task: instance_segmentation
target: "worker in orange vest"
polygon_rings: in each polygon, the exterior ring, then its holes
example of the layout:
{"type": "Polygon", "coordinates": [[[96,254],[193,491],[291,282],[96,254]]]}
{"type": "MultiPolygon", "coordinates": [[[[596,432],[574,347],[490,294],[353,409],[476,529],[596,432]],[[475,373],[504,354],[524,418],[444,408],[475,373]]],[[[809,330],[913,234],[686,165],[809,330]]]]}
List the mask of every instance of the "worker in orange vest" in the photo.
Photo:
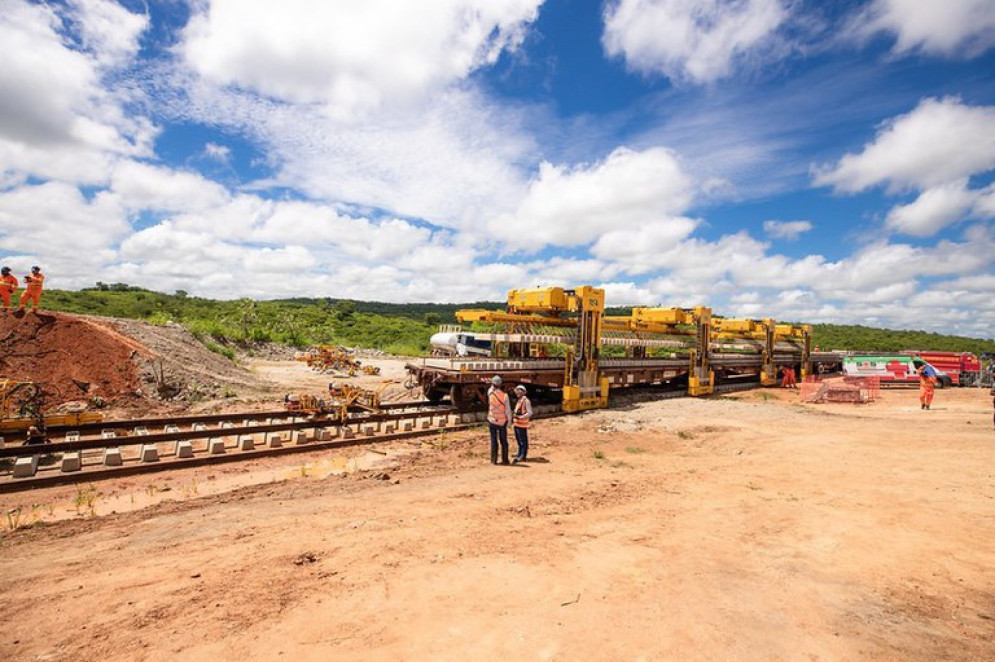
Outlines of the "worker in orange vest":
{"type": "Polygon", "coordinates": [[[491,451],[491,464],[497,464],[498,445],[500,441],[502,464],[509,465],[509,450],[507,434],[507,427],[511,419],[512,411],[508,394],[503,389],[501,376],[495,375],[492,379],[492,385],[487,392],[488,408],[488,417],[491,451]]]}
{"type": "Polygon", "coordinates": [[[18,281],[16,277],[11,274],[11,269],[7,266],[3,266],[0,270],[0,299],[5,314],[11,306],[11,301],[13,294],[18,288],[18,281]]]}
{"type": "Polygon", "coordinates": [[[927,364],[923,363],[916,371],[920,380],[920,397],[921,409],[925,410],[929,410],[934,396],[936,379],[931,373],[927,364]]]}
{"type": "Polygon", "coordinates": [[[23,309],[28,302],[33,302],[34,306],[34,310],[36,313],[40,305],[40,300],[45,277],[42,273],[39,266],[32,266],[30,275],[25,276],[26,289],[22,294],[20,298],[20,309],[23,309]]]}
{"type": "Polygon", "coordinates": [[[512,460],[513,464],[526,461],[527,457],[529,441],[528,436],[528,431],[533,413],[532,405],[527,395],[527,391],[524,385],[519,384],[515,388],[517,399],[514,407],[513,422],[513,428],[517,446],[517,456],[512,460]]]}

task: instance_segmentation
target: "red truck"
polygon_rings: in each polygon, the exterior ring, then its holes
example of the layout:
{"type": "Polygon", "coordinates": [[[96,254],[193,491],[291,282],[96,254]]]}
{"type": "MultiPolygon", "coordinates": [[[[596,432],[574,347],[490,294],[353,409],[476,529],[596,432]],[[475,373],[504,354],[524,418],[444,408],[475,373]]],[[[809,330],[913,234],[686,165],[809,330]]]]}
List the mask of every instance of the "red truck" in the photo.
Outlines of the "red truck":
{"type": "Polygon", "coordinates": [[[941,370],[949,376],[953,385],[958,386],[969,386],[979,383],[981,372],[981,363],[978,357],[972,353],[968,352],[916,351],[912,350],[904,350],[902,354],[918,356],[936,368],[941,370]]]}

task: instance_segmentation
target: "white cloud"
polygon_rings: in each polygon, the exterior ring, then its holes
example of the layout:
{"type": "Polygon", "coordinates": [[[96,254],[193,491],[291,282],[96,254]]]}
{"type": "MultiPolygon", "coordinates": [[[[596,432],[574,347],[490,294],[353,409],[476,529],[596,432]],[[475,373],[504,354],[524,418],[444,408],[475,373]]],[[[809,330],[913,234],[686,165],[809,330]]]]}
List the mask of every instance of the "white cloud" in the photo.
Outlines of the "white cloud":
{"type": "Polygon", "coordinates": [[[149,20],[147,15],[132,13],[116,2],[109,0],[70,0],[72,15],[79,24],[83,44],[94,56],[100,65],[108,67],[121,66],[131,61],[139,50],[139,39],[148,26],[149,20]]]}
{"type": "Polygon", "coordinates": [[[866,37],[878,32],[887,32],[895,35],[896,41],[893,50],[897,53],[920,51],[927,53],[951,56],[975,56],[995,45],[995,11],[990,0],[946,0],[942,2],[923,0],[874,0],[854,18],[852,30],[859,36],[866,37]]]}
{"type": "Polygon", "coordinates": [[[153,166],[133,161],[123,161],[114,168],[111,180],[111,189],[121,197],[124,205],[133,210],[189,211],[204,210],[217,207],[224,204],[228,199],[227,191],[221,186],[194,173],[153,166]]]}
{"type": "Polygon", "coordinates": [[[12,266],[25,267],[40,261],[61,287],[89,285],[100,278],[99,269],[113,262],[116,257],[114,247],[130,230],[123,209],[113,195],[99,194],[91,199],[85,198],[76,187],[56,182],[24,187],[0,194],[0,256],[9,256],[3,259],[12,266]]]}
{"type": "Polygon", "coordinates": [[[209,142],[205,145],[204,154],[209,158],[224,163],[228,162],[231,156],[231,152],[230,148],[224,145],[209,142]]]}
{"type": "Polygon", "coordinates": [[[738,0],[734,2],[723,2],[719,0],[617,0],[606,5],[604,17],[605,29],[602,41],[609,56],[623,56],[630,67],[640,72],[661,73],[674,80],[688,80],[699,83],[710,82],[729,75],[738,61],[751,56],[756,56],[769,46],[777,30],[788,17],[788,11],[781,0],[738,0]]]}
{"type": "Polygon", "coordinates": [[[531,111],[499,106],[471,89],[454,89],[439,93],[416,108],[385,107],[354,122],[335,121],[313,106],[268,103],[252,95],[217,88],[186,78],[173,81],[184,93],[170,101],[166,111],[181,121],[223,123],[235,130],[252,135],[277,171],[271,180],[258,182],[255,187],[282,186],[303,192],[314,199],[383,209],[404,216],[430,219],[434,223],[450,227],[479,228],[481,220],[507,208],[521,197],[524,185],[519,164],[531,162],[535,145],[524,128],[531,111]]]}
{"type": "Polygon", "coordinates": [[[886,185],[888,192],[895,193],[918,189],[922,192],[913,203],[895,206],[888,214],[886,224],[890,229],[916,236],[928,236],[973,214],[983,218],[992,215],[988,190],[967,189],[970,176],[987,173],[995,168],[995,106],[967,106],[953,98],[923,100],[912,112],[887,121],[880,129],[874,141],[867,144],[859,154],[846,154],[835,166],[816,168],[815,184],[833,186],[840,192],[856,193],[877,185],[886,185]]]}
{"type": "Polygon", "coordinates": [[[252,251],[247,251],[242,261],[245,270],[254,274],[273,274],[292,279],[295,274],[312,269],[317,265],[318,261],[307,248],[297,245],[289,245],[281,248],[264,248],[252,251]]]}
{"type": "Polygon", "coordinates": [[[948,183],[995,168],[995,106],[966,106],[958,98],[926,98],[910,113],[893,118],[882,125],[873,142],[866,144],[860,154],[847,154],[833,167],[823,167],[816,172],[815,184],[831,186],[842,192],[858,192],[879,184],[887,184],[891,191],[900,191],[915,188],[923,189],[948,183]]]}
{"type": "Polygon", "coordinates": [[[763,223],[763,228],[766,235],[774,239],[783,239],[791,241],[798,239],[800,235],[812,229],[812,223],[804,220],[788,221],[765,220],[763,223]]]}
{"type": "MultiPolygon", "coordinates": [[[[489,236],[502,241],[514,249],[534,252],[546,245],[577,246],[591,242],[606,233],[644,228],[656,243],[673,240],[689,233],[694,227],[694,221],[672,218],[690,204],[693,191],[692,181],[683,171],[675,155],[664,148],[651,148],[641,152],[619,147],[602,162],[569,168],[543,163],[527,194],[515,212],[498,216],[488,226],[489,236]]],[[[619,241],[608,238],[609,249],[618,249],[619,241]]]]}
{"type": "Polygon", "coordinates": [[[326,102],[328,113],[339,118],[354,118],[385,103],[401,103],[464,78],[477,68],[494,62],[503,50],[517,47],[528,24],[535,20],[541,0],[515,0],[497,3],[489,0],[439,0],[413,3],[406,0],[369,0],[365,2],[312,2],[308,0],[286,0],[278,4],[261,0],[216,0],[197,9],[187,25],[181,50],[191,67],[214,84],[249,89],[271,97],[299,103],[326,102]]]}
{"type": "Polygon", "coordinates": [[[933,187],[922,192],[914,202],[894,207],[887,215],[886,226],[909,235],[918,236],[931,236],[943,228],[961,219],[971,210],[978,198],[977,192],[967,190],[967,180],[961,180],[933,187]]]}
{"type": "Polygon", "coordinates": [[[15,0],[4,0],[0,18],[0,108],[0,171],[92,184],[105,181],[114,160],[120,155],[145,155],[150,153],[154,129],[147,119],[130,115],[122,110],[127,94],[110,91],[101,84],[106,66],[111,61],[116,63],[131,51],[122,43],[134,41],[145,22],[118,16],[119,8],[108,10],[119,19],[114,28],[106,24],[100,12],[108,9],[103,3],[79,3],[86,40],[90,39],[92,50],[77,51],[60,36],[62,17],[52,7],[15,0]],[[110,37],[114,29],[119,30],[120,40],[110,37]]]}
{"type": "Polygon", "coordinates": [[[611,231],[600,236],[591,249],[592,254],[602,259],[629,263],[633,266],[627,270],[632,273],[656,269],[660,266],[637,259],[649,255],[664,253],[675,248],[693,232],[699,224],[699,220],[683,217],[660,218],[653,223],[634,228],[611,231]]]}

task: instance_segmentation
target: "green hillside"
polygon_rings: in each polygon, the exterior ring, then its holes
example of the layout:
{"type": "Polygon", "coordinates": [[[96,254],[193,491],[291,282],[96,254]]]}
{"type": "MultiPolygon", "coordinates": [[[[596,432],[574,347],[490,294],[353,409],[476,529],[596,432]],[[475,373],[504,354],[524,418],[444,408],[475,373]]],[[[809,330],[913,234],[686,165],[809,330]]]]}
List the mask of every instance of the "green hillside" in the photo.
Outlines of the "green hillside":
{"type": "MultiPolygon", "coordinates": [[[[301,347],[317,344],[335,344],[376,349],[398,354],[416,355],[428,352],[428,339],[439,323],[455,323],[454,311],[461,308],[501,308],[501,303],[483,302],[456,304],[436,304],[424,303],[398,304],[318,298],[300,298],[266,301],[244,299],[224,301],[189,296],[182,291],[172,294],[154,292],[121,284],[106,285],[99,282],[97,287],[78,291],[47,290],[42,301],[45,308],[68,312],[146,320],[155,324],[174,322],[184,325],[205,343],[256,341],[271,341],[301,347]]],[[[995,341],[969,338],[916,331],[893,331],[857,325],[816,324],[814,328],[813,344],[823,349],[849,349],[885,352],[909,349],[995,353],[995,341]]],[[[630,309],[612,308],[609,314],[627,314],[630,309]]]]}

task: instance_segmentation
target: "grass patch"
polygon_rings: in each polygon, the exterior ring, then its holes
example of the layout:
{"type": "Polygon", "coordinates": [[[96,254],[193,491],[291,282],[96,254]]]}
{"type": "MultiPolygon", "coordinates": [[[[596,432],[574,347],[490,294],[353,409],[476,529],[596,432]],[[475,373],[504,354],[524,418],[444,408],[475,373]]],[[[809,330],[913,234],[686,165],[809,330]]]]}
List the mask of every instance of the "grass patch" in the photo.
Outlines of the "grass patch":
{"type": "Polygon", "coordinates": [[[694,434],[689,431],[685,430],[679,430],[677,433],[678,438],[684,440],[689,440],[694,439],[694,434]]]}
{"type": "Polygon", "coordinates": [[[594,459],[601,460],[605,459],[605,455],[602,451],[598,450],[594,450],[593,452],[592,450],[592,456],[594,459]]]}
{"type": "Polygon", "coordinates": [[[778,398],[776,395],[770,392],[766,391],[758,391],[755,393],[755,397],[764,401],[774,400],[778,398]]]}
{"type": "Polygon", "coordinates": [[[236,358],[236,353],[232,348],[223,346],[212,341],[207,341],[204,346],[210,351],[225,357],[234,362],[236,358]]]}
{"type": "Polygon", "coordinates": [[[635,454],[641,454],[646,452],[645,448],[634,446],[629,446],[624,449],[626,453],[635,454]]]}

